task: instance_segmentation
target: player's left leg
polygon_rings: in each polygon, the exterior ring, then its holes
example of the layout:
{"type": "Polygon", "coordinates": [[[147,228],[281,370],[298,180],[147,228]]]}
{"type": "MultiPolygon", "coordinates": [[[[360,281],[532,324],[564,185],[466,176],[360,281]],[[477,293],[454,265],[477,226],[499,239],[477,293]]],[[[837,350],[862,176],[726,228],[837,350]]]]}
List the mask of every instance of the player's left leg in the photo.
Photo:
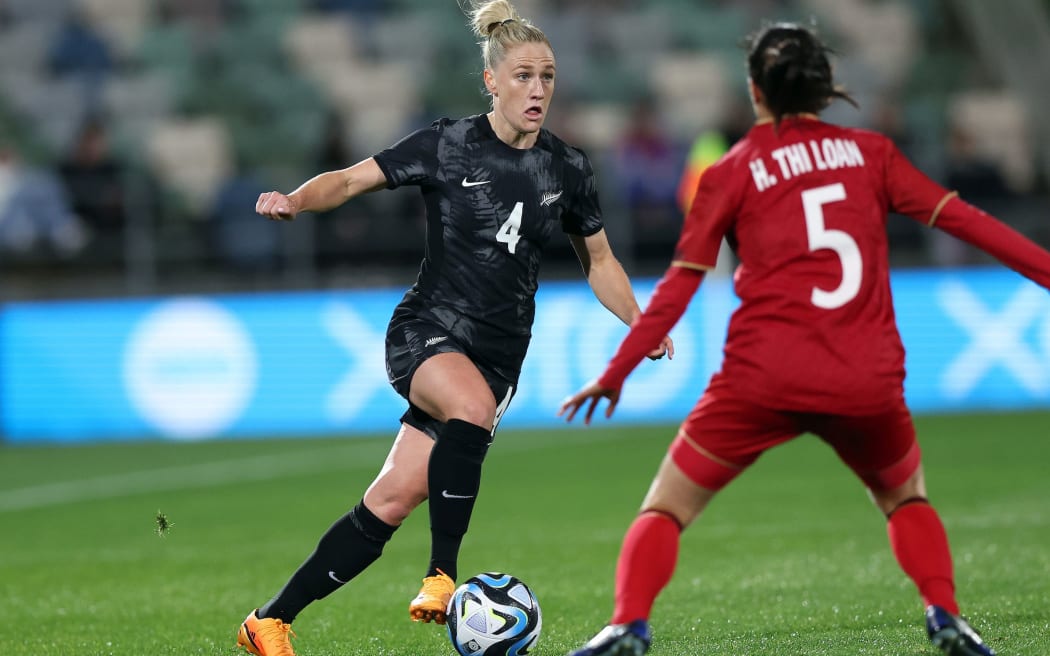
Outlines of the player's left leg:
{"type": "Polygon", "coordinates": [[[926,608],[926,628],[931,642],[949,656],[995,656],[993,652],[959,614],[955,593],[955,586],[951,552],[946,532],[937,512],[927,500],[922,465],[899,487],[883,490],[871,489],[872,496],[878,506],[888,516],[887,529],[892,550],[902,570],[915,582],[926,608]]]}
{"type": "Polygon", "coordinates": [[[648,619],[656,597],[670,581],[676,565],[681,532],[695,520],[718,491],[699,486],[684,472],[669,453],[664,459],[641,506],[640,512],[625,534],[618,560],[616,572],[615,604],[611,623],[621,624],[640,619],[648,619]]]}
{"type": "Polygon", "coordinates": [[[429,357],[418,368],[411,379],[410,400],[417,412],[439,423],[427,470],[431,527],[431,560],[421,591],[410,604],[410,615],[414,621],[445,623],[447,604],[454,588],[459,550],[466,533],[480,487],[482,465],[491,441],[494,422],[498,411],[494,393],[481,370],[464,353],[446,352],[429,357]]]}
{"type": "Polygon", "coordinates": [[[354,578],[380,556],[386,543],[405,517],[426,498],[426,468],[433,441],[425,433],[403,424],[382,468],[359,503],[332,524],[319,541],[314,551],[291,576],[281,590],[265,604],[248,615],[238,631],[238,644],[252,654],[263,656],[295,656],[289,641],[291,624],[298,614],[311,603],[327,596],[354,578]]]}
{"type": "Polygon", "coordinates": [[[914,582],[926,607],[927,629],[934,644],[951,656],[993,656],[994,652],[987,648],[958,614],[952,559],[948,539],[939,515],[928,501],[920,454],[910,413],[902,403],[897,409],[879,416],[826,418],[813,430],[835,448],[841,458],[866,484],[874,504],[887,516],[887,530],[891,548],[901,568],[914,582]]]}

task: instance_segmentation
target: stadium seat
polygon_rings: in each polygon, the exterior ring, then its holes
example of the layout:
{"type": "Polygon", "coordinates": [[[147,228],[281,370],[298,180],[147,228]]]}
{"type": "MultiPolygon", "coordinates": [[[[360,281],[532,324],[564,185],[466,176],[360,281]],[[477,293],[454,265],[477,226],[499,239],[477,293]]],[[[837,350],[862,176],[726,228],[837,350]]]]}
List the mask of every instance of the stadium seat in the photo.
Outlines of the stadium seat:
{"type": "Polygon", "coordinates": [[[174,118],[160,123],[149,136],[145,145],[150,166],[162,184],[180,193],[195,216],[204,216],[213,199],[216,189],[233,169],[231,146],[228,131],[221,121],[213,117],[204,117],[195,119],[184,119],[174,118]]]}
{"type": "Polygon", "coordinates": [[[731,100],[730,87],[726,72],[727,68],[719,57],[702,54],[683,54],[662,59],[653,67],[651,85],[667,106],[671,132],[681,137],[692,139],[701,131],[718,124],[731,100]]]}
{"type": "Polygon", "coordinates": [[[71,143],[86,113],[85,90],[78,80],[68,79],[48,80],[26,73],[22,74],[6,74],[0,81],[0,85],[10,95],[13,110],[26,117],[33,119],[35,131],[55,154],[63,154],[71,143]]]}
{"type": "Polygon", "coordinates": [[[117,120],[133,120],[149,118],[161,119],[172,113],[174,102],[171,78],[156,71],[112,77],[106,83],[102,93],[102,106],[106,113],[117,120]]]}
{"type": "Polygon", "coordinates": [[[295,65],[307,76],[322,84],[329,74],[335,74],[342,66],[356,58],[357,54],[355,44],[360,42],[355,23],[350,18],[319,15],[306,15],[294,22],[285,33],[283,44],[295,65]]]}
{"type": "Polygon", "coordinates": [[[27,74],[41,74],[45,68],[49,48],[57,31],[57,25],[47,21],[34,20],[15,23],[9,27],[0,31],[0,74],[10,71],[27,74]]]}
{"type": "Polygon", "coordinates": [[[303,12],[304,0],[239,0],[239,6],[251,20],[262,18],[266,19],[271,18],[284,20],[289,19],[303,12]]]}
{"type": "Polygon", "coordinates": [[[4,12],[13,22],[32,21],[41,21],[54,24],[61,22],[69,14],[71,6],[70,0],[4,0],[2,5],[4,12]]]}
{"type": "Polygon", "coordinates": [[[628,118],[622,105],[618,103],[584,103],[573,107],[569,112],[567,123],[574,126],[574,132],[582,143],[587,143],[588,147],[600,152],[611,149],[619,142],[627,127],[628,118]]]}
{"type": "Polygon", "coordinates": [[[143,37],[137,52],[136,57],[141,65],[148,68],[154,68],[167,74],[179,74],[188,76],[194,64],[195,48],[191,32],[186,26],[178,25],[156,26],[147,30],[143,37]]]}
{"type": "Polygon", "coordinates": [[[106,38],[115,49],[115,53],[119,59],[126,60],[133,55],[141,42],[152,17],[152,3],[135,0],[75,0],[76,4],[91,26],[106,38]]]}
{"type": "Polygon", "coordinates": [[[1032,189],[1035,176],[1033,144],[1033,135],[1027,124],[1028,119],[1023,102],[1015,96],[1002,92],[974,90],[957,94],[950,99],[949,112],[952,123],[969,133],[975,141],[977,151],[998,163],[1002,169],[1007,182],[1014,191],[1023,192],[1032,189]]]}
{"type": "Polygon", "coordinates": [[[338,74],[327,77],[323,88],[333,106],[348,112],[347,117],[357,124],[367,126],[367,130],[355,130],[356,147],[366,152],[374,152],[391,144],[405,130],[407,119],[420,109],[418,91],[412,83],[416,76],[408,64],[392,63],[365,65],[346,65],[338,74]]]}

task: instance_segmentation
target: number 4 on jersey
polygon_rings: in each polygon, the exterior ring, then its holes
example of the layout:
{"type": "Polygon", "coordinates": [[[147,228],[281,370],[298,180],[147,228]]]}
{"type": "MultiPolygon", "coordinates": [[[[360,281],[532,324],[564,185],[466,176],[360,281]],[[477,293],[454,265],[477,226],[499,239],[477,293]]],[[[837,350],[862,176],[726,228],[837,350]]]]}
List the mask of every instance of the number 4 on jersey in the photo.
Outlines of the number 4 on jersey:
{"type": "Polygon", "coordinates": [[[520,233],[519,235],[523,212],[523,202],[517,202],[513,208],[508,218],[501,226],[497,232],[496,236],[496,240],[501,243],[505,243],[510,253],[514,254],[516,249],[516,245],[521,238],[520,233]]]}
{"type": "Polygon", "coordinates": [[[836,289],[829,291],[814,287],[811,296],[811,301],[815,306],[825,309],[835,309],[843,306],[856,297],[860,290],[862,277],[862,259],[859,247],[854,239],[844,231],[825,228],[824,206],[830,203],[846,200],[845,187],[840,183],[806,190],[801,193],[810,251],[825,249],[833,250],[840,259],[842,268],[842,281],[836,289]]]}

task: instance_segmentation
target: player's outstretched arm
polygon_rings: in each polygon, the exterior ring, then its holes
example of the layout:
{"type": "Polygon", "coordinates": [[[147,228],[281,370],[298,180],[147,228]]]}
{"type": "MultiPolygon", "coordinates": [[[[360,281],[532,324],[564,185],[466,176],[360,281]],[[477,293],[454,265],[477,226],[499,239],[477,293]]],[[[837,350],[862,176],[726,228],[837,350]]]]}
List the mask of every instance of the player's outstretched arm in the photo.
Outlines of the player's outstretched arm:
{"type": "Polygon", "coordinates": [[[940,229],[981,249],[994,257],[1007,266],[1045,288],[1050,289],[1050,253],[1014,229],[976,207],[954,196],[947,200],[941,212],[935,218],[933,226],[940,229]]]}
{"type": "MultiPolygon", "coordinates": [[[[634,294],[628,277],[622,266],[613,253],[604,230],[594,234],[586,237],[570,235],[570,240],[579,258],[589,284],[598,300],[610,311],[629,326],[642,314],[634,294]]],[[[670,337],[665,334],[659,343],[646,355],[651,359],[658,359],[666,355],[672,359],[674,354],[674,345],[670,337]]]]}
{"type": "Polygon", "coordinates": [[[889,148],[886,170],[891,209],[952,235],[988,253],[1007,266],[1032,280],[1044,288],[1050,289],[1050,253],[1001,221],[959,198],[958,192],[949,192],[931,180],[904,157],[892,142],[887,141],[889,148]]]}
{"type": "Polygon", "coordinates": [[[273,191],[261,194],[257,202],[256,212],[273,220],[293,220],[299,212],[309,211],[322,212],[335,208],[356,196],[383,188],[387,182],[386,176],[372,157],[345,169],[323,173],[310,179],[290,194],[273,191]]]}
{"type": "Polygon", "coordinates": [[[703,280],[704,272],[686,267],[672,266],[661,279],[646,310],[634,323],[602,375],[595,381],[588,383],[579,391],[564,401],[559,411],[559,416],[567,414],[566,421],[571,421],[585,403],[590,402],[585,415],[585,424],[589,424],[599,400],[604,397],[610,401],[605,413],[606,418],[612,417],[620,397],[620,390],[626,378],[658,340],[669,332],[685,312],[689,302],[703,280]]]}
{"type": "Polygon", "coordinates": [[[600,398],[605,398],[609,400],[605,413],[606,418],[610,418],[614,412],[620,396],[620,390],[613,390],[602,387],[595,381],[591,381],[563,402],[557,416],[565,416],[566,422],[571,422],[584,404],[590,402],[584,417],[584,424],[589,425],[600,398]]]}

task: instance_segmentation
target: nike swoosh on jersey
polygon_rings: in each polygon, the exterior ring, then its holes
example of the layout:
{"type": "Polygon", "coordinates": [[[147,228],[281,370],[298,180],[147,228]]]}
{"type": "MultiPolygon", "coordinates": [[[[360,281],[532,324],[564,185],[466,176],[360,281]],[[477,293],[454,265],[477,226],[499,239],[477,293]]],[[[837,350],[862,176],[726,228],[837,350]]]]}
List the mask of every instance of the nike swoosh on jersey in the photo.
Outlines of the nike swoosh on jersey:
{"type": "Polygon", "coordinates": [[[488,184],[492,181],[488,180],[482,181],[469,181],[465,176],[462,181],[462,186],[466,188],[467,187],[473,187],[488,184]]]}

